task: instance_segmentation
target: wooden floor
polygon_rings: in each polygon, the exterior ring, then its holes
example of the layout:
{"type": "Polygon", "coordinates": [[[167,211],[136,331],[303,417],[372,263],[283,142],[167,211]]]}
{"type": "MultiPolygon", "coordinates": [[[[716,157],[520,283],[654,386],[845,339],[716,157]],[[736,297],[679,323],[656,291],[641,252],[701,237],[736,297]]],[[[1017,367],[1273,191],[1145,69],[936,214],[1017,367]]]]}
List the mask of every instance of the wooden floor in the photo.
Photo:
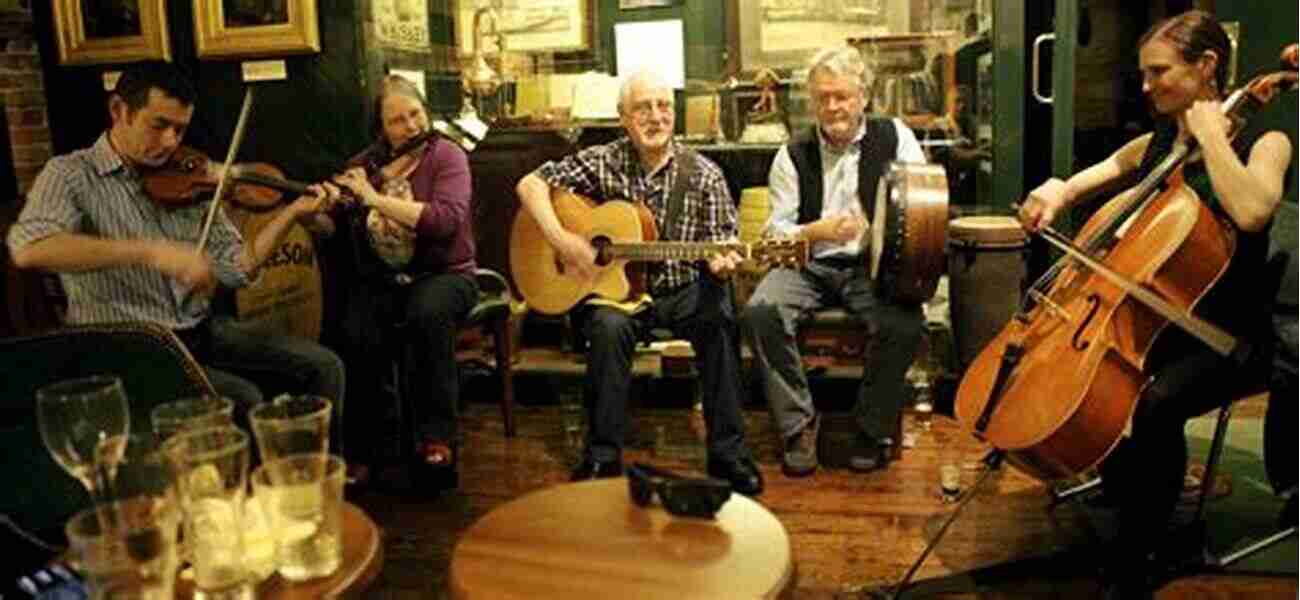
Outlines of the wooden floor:
{"type": "MultiPolygon", "coordinates": [[[[767,479],[767,490],[759,500],[778,516],[791,536],[798,571],[794,598],[863,598],[871,588],[890,584],[900,578],[954,505],[943,503],[938,494],[938,467],[942,462],[961,465],[963,486],[973,485],[986,449],[946,419],[936,416],[928,430],[921,429],[909,414],[907,428],[913,446],[886,472],[866,475],[824,470],[807,479],[789,479],[780,474],[778,452],[767,414],[757,406],[745,411],[749,440],[767,479]]],[[[458,535],[489,510],[524,493],[567,481],[568,469],[577,456],[579,412],[551,402],[517,408],[518,437],[506,440],[496,404],[474,401],[463,411],[462,428],[465,437],[460,491],[436,497],[419,497],[394,490],[366,489],[349,495],[378,522],[385,534],[386,567],[365,596],[376,598],[444,598],[445,576],[458,535]]],[[[1007,467],[995,473],[920,571],[918,579],[940,577],[1066,550],[1077,552],[1108,532],[1108,523],[1070,504],[1048,511],[1044,486],[1007,467]]],[[[657,390],[652,408],[634,408],[629,458],[689,472],[703,470],[702,421],[686,402],[676,401],[683,392],[657,390]]],[[[1029,566],[981,593],[945,594],[940,597],[1019,598],[1096,598],[1098,588],[1084,559],[1062,564],[1029,566]]],[[[1161,591],[1159,598],[1296,598],[1296,578],[1203,577],[1176,581],[1161,591]]],[[[521,378],[520,398],[556,397],[544,378],[521,378]]],[[[998,576],[997,569],[984,569],[985,576],[998,576]]]]}

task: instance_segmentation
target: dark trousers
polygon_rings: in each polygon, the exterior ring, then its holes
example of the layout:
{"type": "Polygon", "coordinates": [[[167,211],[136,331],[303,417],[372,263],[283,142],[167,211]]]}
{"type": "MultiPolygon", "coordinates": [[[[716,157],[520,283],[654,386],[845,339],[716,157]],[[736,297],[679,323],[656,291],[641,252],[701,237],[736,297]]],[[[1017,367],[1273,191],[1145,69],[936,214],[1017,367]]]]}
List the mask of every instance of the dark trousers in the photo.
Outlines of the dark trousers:
{"type": "MultiPolygon", "coordinates": [[[[377,398],[395,357],[401,360],[406,381],[399,383],[410,396],[411,418],[419,435],[453,442],[456,436],[459,401],[459,383],[454,351],[458,330],[479,298],[477,284],[470,276],[458,274],[438,274],[420,278],[405,286],[378,284],[358,286],[350,298],[343,329],[346,336],[349,394],[353,398],[377,398]],[[392,339],[392,324],[404,322],[400,339],[392,339]]],[[[372,436],[380,416],[374,405],[358,403],[351,416],[348,434],[354,448],[375,445],[372,436]]]]}
{"type": "Polygon", "coordinates": [[[803,270],[777,268],[769,272],[760,283],[747,305],[741,320],[743,329],[754,350],[756,363],[776,426],[783,438],[797,434],[812,420],[816,413],[797,344],[798,328],[820,310],[840,306],[862,321],[867,331],[867,343],[864,349],[864,374],[853,410],[859,429],[869,437],[876,439],[897,435],[895,430],[900,411],[910,397],[904,378],[920,345],[923,331],[923,315],[919,305],[890,302],[876,296],[861,258],[816,259],[803,270]]]}
{"type": "Polygon", "coordinates": [[[1191,340],[1184,340],[1186,351],[1156,368],[1138,403],[1132,424],[1132,435],[1122,441],[1101,465],[1105,494],[1117,504],[1118,537],[1115,552],[1108,553],[1117,578],[1135,580],[1145,578],[1146,558],[1156,551],[1160,541],[1164,538],[1183,486],[1188,459],[1185,431],[1187,421],[1236,400],[1254,382],[1265,376],[1261,360],[1252,361],[1250,366],[1242,367],[1191,340]]]}
{"type": "Polygon", "coordinates": [[[631,385],[632,363],[636,345],[651,328],[667,329],[692,344],[700,377],[709,456],[719,460],[734,460],[747,455],[743,437],[743,423],[740,411],[740,365],[738,336],[729,284],[704,276],[694,282],[656,298],[653,308],[647,313],[634,316],[615,308],[585,304],[575,309],[572,314],[575,324],[589,342],[586,390],[589,428],[586,451],[597,461],[620,460],[627,425],[627,405],[631,385]]]}
{"type": "Polygon", "coordinates": [[[237,424],[247,426],[246,411],[264,400],[264,396],[259,384],[290,393],[322,396],[330,400],[332,408],[330,451],[345,455],[345,447],[340,434],[343,428],[345,400],[345,370],[341,358],[329,349],[312,340],[288,335],[264,332],[226,315],[215,315],[191,329],[174,331],[204,368],[217,393],[231,399],[236,405],[237,424]]]}

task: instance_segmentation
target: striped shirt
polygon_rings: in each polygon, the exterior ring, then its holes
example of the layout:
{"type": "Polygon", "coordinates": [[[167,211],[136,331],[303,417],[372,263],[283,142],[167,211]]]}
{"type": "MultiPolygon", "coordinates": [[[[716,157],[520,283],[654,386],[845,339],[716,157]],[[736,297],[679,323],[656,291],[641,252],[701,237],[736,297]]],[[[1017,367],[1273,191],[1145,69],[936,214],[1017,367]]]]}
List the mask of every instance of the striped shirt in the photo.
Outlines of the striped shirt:
{"type": "MultiPolygon", "coordinates": [[[[546,162],[535,173],[553,187],[566,189],[596,201],[623,200],[644,202],[655,219],[659,233],[666,232],[667,201],[676,179],[679,165],[675,156],[653,173],[646,173],[630,140],[624,137],[607,144],[590,147],[557,161],[546,162]]],[[[736,240],[738,231],[736,206],[731,199],[722,170],[710,160],[696,153],[690,153],[697,162],[692,179],[687,182],[680,223],[680,239],[671,241],[724,242],[736,240]]],[[[691,262],[669,261],[664,263],[651,263],[647,269],[649,290],[655,296],[696,280],[701,272],[691,262]]]]}
{"type": "MultiPolygon", "coordinates": [[[[161,208],[146,196],[140,175],[117,154],[105,133],[90,147],[51,159],[37,176],[21,214],[6,238],[11,254],[35,242],[60,233],[74,233],[121,240],[165,240],[197,244],[210,200],[185,208],[161,208]]],[[[179,282],[144,264],[59,274],[68,299],[67,323],[74,324],[136,320],[155,322],[174,329],[194,327],[209,313],[210,298],[189,293],[179,282]]],[[[216,278],[223,285],[234,288],[245,286],[250,278],[238,266],[243,250],[243,238],[220,209],[215,217],[205,250],[216,278]]]]}

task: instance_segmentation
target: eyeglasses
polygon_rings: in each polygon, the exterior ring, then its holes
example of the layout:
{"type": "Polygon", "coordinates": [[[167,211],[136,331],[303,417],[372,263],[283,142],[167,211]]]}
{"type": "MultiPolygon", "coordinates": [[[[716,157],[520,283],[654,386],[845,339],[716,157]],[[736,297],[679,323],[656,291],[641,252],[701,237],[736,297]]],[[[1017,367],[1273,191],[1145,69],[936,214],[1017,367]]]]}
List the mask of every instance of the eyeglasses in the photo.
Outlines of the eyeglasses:
{"type": "Polygon", "coordinates": [[[642,121],[647,120],[657,114],[673,114],[674,108],[674,104],[668,100],[661,99],[659,100],[646,100],[635,103],[629,107],[629,113],[635,118],[642,121]]]}
{"type": "Polygon", "coordinates": [[[629,495],[637,505],[644,507],[649,505],[655,493],[659,495],[662,504],[669,513],[678,516],[700,518],[713,518],[716,513],[730,498],[732,491],[730,483],[724,480],[709,478],[689,478],[641,463],[637,463],[628,468],[629,495]]]}

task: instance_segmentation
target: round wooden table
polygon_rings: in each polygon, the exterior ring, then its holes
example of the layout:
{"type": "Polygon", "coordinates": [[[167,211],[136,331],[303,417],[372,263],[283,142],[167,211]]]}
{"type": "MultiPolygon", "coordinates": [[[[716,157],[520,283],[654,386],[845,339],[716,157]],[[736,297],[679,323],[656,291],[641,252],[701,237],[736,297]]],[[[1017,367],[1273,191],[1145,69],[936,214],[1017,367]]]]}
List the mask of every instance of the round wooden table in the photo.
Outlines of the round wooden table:
{"type": "Polygon", "coordinates": [[[492,510],[465,533],[453,552],[450,577],[452,599],[505,598],[773,598],[782,595],[793,580],[794,567],[789,538],[781,523],[766,508],[746,497],[735,493],[713,520],[675,517],[664,511],[656,499],[648,508],[637,507],[629,498],[626,479],[622,478],[559,485],[527,495],[492,510]]]}
{"type": "MultiPolygon", "coordinates": [[[[256,598],[281,600],[331,598],[359,592],[369,586],[381,570],[383,563],[383,552],[379,531],[375,523],[357,506],[345,502],[342,511],[342,559],[339,568],[329,577],[300,582],[288,582],[275,573],[257,586],[256,598]]],[[[193,580],[184,580],[178,577],[176,583],[176,598],[193,598],[193,580]]]]}

